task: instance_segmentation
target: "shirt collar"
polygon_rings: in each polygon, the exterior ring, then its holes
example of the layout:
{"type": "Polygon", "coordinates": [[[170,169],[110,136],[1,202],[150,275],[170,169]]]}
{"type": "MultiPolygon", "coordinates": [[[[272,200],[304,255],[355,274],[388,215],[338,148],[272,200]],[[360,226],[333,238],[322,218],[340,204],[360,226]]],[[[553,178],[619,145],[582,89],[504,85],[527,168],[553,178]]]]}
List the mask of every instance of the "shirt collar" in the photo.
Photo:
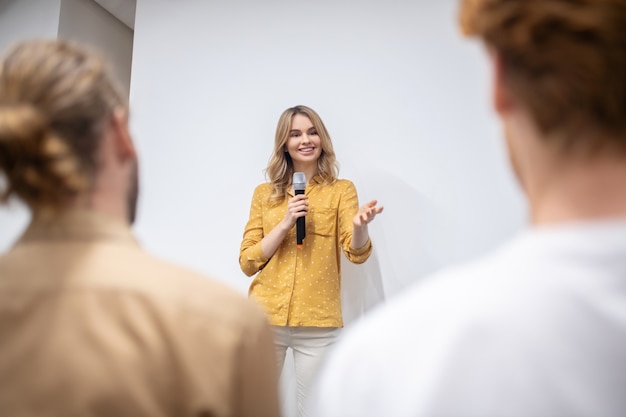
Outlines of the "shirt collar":
{"type": "MultiPolygon", "coordinates": [[[[318,174],[317,174],[312,178],[310,179],[308,183],[305,192],[306,194],[310,188],[310,187],[318,185],[323,183],[323,178],[318,174]]],[[[293,186],[287,190],[287,192],[290,196],[294,196],[295,194],[293,190],[293,186]]]]}
{"type": "Polygon", "coordinates": [[[113,240],[120,243],[138,246],[138,242],[132,233],[130,226],[122,221],[103,214],[87,210],[68,210],[61,213],[35,215],[26,230],[18,241],[18,244],[42,240],[67,241],[80,241],[89,242],[101,240],[113,240]]]}

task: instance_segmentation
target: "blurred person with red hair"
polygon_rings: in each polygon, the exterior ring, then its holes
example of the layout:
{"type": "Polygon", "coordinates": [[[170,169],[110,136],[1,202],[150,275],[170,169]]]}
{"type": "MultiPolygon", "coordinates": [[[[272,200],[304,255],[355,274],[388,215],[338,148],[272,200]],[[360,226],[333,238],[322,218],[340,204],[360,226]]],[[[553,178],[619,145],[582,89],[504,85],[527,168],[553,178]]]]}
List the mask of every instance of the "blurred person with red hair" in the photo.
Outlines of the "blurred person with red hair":
{"type": "Polygon", "coordinates": [[[526,230],[481,259],[444,270],[423,281],[351,328],[331,353],[316,386],[312,404],[315,417],[420,416],[531,417],[580,416],[623,417],[626,410],[626,0],[462,0],[459,24],[466,35],[479,37],[484,43],[492,72],[493,106],[501,121],[511,164],[529,203],[530,225],[526,230]]]}

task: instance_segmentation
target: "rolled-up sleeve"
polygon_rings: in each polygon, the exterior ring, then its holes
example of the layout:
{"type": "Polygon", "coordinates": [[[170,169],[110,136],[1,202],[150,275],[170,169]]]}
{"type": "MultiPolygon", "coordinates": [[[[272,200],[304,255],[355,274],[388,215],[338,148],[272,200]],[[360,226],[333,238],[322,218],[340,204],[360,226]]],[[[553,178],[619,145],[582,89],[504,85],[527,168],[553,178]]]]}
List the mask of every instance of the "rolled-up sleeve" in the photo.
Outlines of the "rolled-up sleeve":
{"type": "Polygon", "coordinates": [[[370,239],[368,239],[364,246],[357,249],[349,247],[348,248],[344,248],[344,252],[349,261],[356,264],[360,264],[365,262],[370,256],[372,252],[372,243],[370,239]]]}
{"type": "Polygon", "coordinates": [[[356,188],[352,182],[346,181],[347,186],[343,192],[340,200],[338,214],[340,240],[343,252],[348,260],[353,263],[358,264],[364,263],[368,259],[372,252],[372,243],[370,239],[360,248],[351,248],[353,229],[353,219],[359,209],[358,197],[356,188]]]}

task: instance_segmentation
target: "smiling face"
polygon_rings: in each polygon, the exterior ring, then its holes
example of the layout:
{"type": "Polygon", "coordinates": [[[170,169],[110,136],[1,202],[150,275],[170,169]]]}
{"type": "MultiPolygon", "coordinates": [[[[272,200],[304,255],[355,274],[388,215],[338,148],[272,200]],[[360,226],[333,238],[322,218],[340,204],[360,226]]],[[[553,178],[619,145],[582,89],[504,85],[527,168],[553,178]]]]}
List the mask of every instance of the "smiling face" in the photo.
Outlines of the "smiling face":
{"type": "Polygon", "coordinates": [[[318,159],[321,155],[322,151],[321,141],[317,131],[310,119],[306,116],[301,114],[295,114],[292,120],[289,136],[285,145],[285,150],[291,157],[295,171],[306,171],[312,167],[316,167],[318,159]]]}

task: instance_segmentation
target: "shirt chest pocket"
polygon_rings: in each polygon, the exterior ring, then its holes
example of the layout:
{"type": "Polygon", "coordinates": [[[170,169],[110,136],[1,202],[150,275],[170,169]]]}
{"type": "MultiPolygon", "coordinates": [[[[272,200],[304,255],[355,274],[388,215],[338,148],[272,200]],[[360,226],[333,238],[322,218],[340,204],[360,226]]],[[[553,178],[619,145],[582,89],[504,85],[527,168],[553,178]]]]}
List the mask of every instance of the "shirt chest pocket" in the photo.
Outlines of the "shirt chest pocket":
{"type": "Polygon", "coordinates": [[[331,236],[335,234],[337,223],[337,210],[332,208],[328,209],[321,209],[311,210],[306,218],[307,220],[307,233],[310,233],[323,236],[331,236]]]}

